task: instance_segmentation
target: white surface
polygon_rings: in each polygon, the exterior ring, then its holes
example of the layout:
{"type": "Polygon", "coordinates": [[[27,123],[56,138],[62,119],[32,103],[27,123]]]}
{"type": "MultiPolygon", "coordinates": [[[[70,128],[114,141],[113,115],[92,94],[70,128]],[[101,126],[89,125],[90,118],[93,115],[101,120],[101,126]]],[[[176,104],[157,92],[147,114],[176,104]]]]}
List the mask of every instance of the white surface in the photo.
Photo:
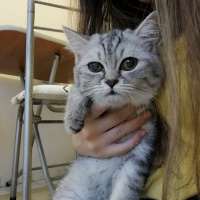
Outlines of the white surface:
{"type": "MultiPolygon", "coordinates": [[[[51,99],[58,100],[64,100],[64,102],[67,98],[68,93],[70,89],[70,86],[58,85],[37,85],[33,87],[33,90],[32,95],[33,99],[40,99],[53,100],[51,99]]],[[[13,105],[18,104],[20,104],[25,98],[25,90],[24,90],[18,94],[17,95],[13,97],[11,101],[13,105]]]]}

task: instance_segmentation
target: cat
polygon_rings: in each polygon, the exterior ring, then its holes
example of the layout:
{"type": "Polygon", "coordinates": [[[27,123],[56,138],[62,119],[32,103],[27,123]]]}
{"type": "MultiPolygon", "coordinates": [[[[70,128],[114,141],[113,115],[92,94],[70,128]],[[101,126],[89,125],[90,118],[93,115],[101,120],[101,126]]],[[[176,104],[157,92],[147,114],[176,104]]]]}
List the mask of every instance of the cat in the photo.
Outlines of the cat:
{"type": "MultiPolygon", "coordinates": [[[[150,109],[152,105],[152,101],[156,96],[163,81],[164,77],[164,73],[157,49],[157,45],[159,40],[159,32],[156,21],[157,17],[154,11],[134,30],[119,30],[115,29],[103,34],[95,34],[89,37],[81,35],[69,29],[63,28],[69,42],[70,49],[75,55],[74,82],[69,93],[64,121],[66,130],[69,133],[76,134],[83,128],[86,115],[92,102],[102,106],[107,106],[111,110],[132,104],[140,108],[150,109]]],[[[138,145],[125,155],[106,159],[101,159],[89,157],[80,157],[74,161],[67,175],[61,182],[54,195],[53,200],[139,200],[143,188],[151,170],[154,152],[154,146],[156,145],[158,132],[156,126],[157,117],[156,112],[153,112],[153,118],[140,128],[146,130],[146,135],[138,145]]],[[[128,136],[122,139],[127,140],[128,136]]]]}

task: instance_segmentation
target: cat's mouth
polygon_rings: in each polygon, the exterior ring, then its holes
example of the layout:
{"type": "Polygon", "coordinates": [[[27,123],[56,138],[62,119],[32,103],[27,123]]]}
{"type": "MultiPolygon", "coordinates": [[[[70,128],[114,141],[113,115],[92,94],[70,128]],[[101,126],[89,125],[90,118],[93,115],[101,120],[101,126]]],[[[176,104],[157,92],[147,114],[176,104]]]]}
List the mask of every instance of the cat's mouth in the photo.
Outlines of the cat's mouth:
{"type": "Polygon", "coordinates": [[[108,96],[112,95],[111,96],[119,94],[113,90],[112,90],[106,95],[108,96]]]}
{"type": "Polygon", "coordinates": [[[115,95],[117,93],[113,91],[112,91],[108,94],[111,95],[115,95]]]}

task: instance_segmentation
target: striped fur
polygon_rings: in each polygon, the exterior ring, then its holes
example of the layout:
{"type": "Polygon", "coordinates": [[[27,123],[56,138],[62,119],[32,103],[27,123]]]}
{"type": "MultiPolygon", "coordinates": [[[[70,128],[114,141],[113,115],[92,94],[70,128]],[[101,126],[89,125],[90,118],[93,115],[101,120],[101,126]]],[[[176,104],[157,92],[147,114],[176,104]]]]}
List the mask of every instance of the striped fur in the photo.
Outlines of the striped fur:
{"type": "MultiPolygon", "coordinates": [[[[157,94],[163,79],[164,75],[160,60],[156,49],[156,45],[158,41],[158,30],[156,24],[156,14],[152,13],[136,30],[112,30],[102,35],[98,34],[86,38],[70,30],[65,28],[65,32],[70,44],[70,49],[74,52],[76,59],[76,64],[74,70],[74,84],[70,92],[66,108],[65,121],[65,127],[68,133],[76,133],[80,131],[84,125],[84,120],[91,102],[94,102],[102,106],[109,106],[112,110],[127,104],[132,104],[139,107],[151,108],[151,103],[157,94]],[[122,68],[121,64],[123,60],[130,57],[137,59],[137,65],[132,69],[127,71],[122,68]],[[94,73],[89,69],[88,64],[94,62],[99,62],[103,68],[99,71],[94,73]]],[[[149,174],[153,158],[153,148],[155,145],[157,136],[156,125],[156,112],[154,117],[142,127],[147,133],[139,145],[138,145],[127,154],[125,155],[108,159],[100,159],[88,157],[81,157],[74,161],[67,175],[62,181],[55,194],[53,200],[138,200],[147,178],[149,174]]]]}

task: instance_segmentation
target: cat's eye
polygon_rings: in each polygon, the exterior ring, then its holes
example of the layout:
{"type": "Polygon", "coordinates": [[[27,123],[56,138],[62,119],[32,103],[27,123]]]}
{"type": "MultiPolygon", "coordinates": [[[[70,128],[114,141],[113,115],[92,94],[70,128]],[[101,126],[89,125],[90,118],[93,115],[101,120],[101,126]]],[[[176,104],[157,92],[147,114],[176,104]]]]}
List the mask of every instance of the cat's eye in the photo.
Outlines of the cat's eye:
{"type": "Polygon", "coordinates": [[[125,71],[129,71],[135,68],[138,62],[139,61],[135,58],[133,57],[129,57],[127,58],[126,58],[121,62],[120,69],[125,71]]]}
{"type": "Polygon", "coordinates": [[[102,64],[101,64],[97,62],[92,62],[88,64],[88,69],[92,72],[96,73],[102,71],[103,71],[104,68],[103,68],[102,64]]]}

